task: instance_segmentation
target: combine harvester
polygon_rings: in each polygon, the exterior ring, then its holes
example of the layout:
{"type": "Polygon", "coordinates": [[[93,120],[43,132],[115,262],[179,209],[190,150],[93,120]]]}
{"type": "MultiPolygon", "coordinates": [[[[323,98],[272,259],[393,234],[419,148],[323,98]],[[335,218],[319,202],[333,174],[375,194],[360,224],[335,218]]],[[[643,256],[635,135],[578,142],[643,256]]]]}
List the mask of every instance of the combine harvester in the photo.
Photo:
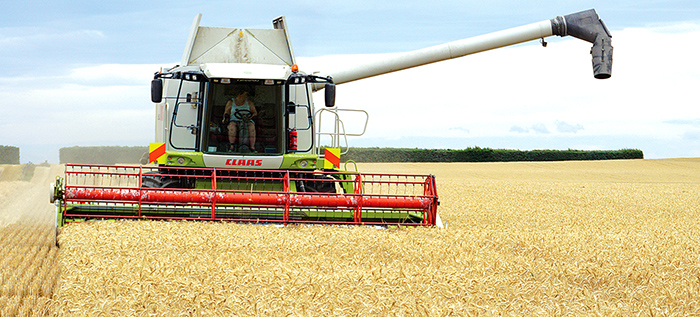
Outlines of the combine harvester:
{"type": "MultiPolygon", "coordinates": [[[[611,77],[612,57],[611,35],[593,9],[549,20],[405,53],[386,55],[386,59],[332,73],[311,71],[307,73],[298,70],[284,17],[273,20],[273,29],[251,29],[199,27],[200,14],[195,18],[180,65],[156,73],[151,88],[152,100],[156,105],[156,143],[152,143],[148,166],[66,165],[65,181],[60,178],[52,185],[51,200],[57,207],[57,225],[91,219],[175,219],[278,223],[303,223],[442,226],[437,210],[438,199],[435,176],[429,175],[369,174],[340,168],[340,148],[347,150],[347,136],[364,134],[347,132],[339,114],[353,110],[335,107],[335,85],[444,60],[551,36],[572,36],[594,43],[591,50],[594,77],[602,79],[611,77]],[[312,101],[312,92],[325,89],[325,108],[316,109],[312,101]],[[320,127],[323,116],[331,128],[320,127]]],[[[366,112],[360,111],[366,126],[366,112]]]]}

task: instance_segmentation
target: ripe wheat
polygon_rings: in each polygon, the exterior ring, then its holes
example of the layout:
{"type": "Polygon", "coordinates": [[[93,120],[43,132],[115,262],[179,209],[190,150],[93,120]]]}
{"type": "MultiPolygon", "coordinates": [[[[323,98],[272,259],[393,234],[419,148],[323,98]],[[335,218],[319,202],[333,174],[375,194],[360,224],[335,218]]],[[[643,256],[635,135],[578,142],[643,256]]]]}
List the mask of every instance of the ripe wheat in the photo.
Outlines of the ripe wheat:
{"type": "MultiPolygon", "coordinates": [[[[61,249],[53,247],[52,213],[27,213],[16,223],[0,225],[0,316],[193,315],[548,315],[656,315],[683,316],[700,314],[700,250],[696,238],[700,229],[700,160],[694,159],[591,162],[440,164],[361,164],[361,171],[437,174],[440,217],[449,224],[447,230],[432,228],[395,228],[383,230],[362,227],[300,226],[277,227],[225,223],[124,221],[84,223],[66,226],[60,235],[61,249]]],[[[0,193],[17,194],[6,187],[17,185],[11,181],[1,181],[0,193]]]]}
{"type": "Polygon", "coordinates": [[[67,226],[61,235],[60,262],[63,270],[54,298],[58,315],[188,314],[217,315],[462,315],[467,314],[570,315],[591,314],[614,315],[700,315],[700,250],[695,239],[700,229],[700,160],[684,160],[589,162],[449,164],[361,164],[363,171],[437,174],[441,218],[449,223],[447,230],[432,228],[400,228],[381,230],[364,227],[297,226],[284,227],[192,222],[98,222],[67,226]]]}
{"type": "MultiPolygon", "coordinates": [[[[16,171],[21,170],[21,166],[4,166],[1,171],[0,178],[0,316],[46,316],[51,315],[50,307],[52,302],[53,290],[60,272],[56,259],[58,250],[54,245],[54,220],[53,208],[46,202],[46,208],[13,208],[26,202],[21,199],[35,199],[33,196],[29,198],[23,198],[23,194],[27,193],[32,194],[36,183],[16,180],[19,175],[16,171]]],[[[55,168],[50,171],[44,167],[37,167],[35,176],[42,175],[51,179],[56,175],[49,175],[58,170],[55,168]]],[[[45,179],[39,179],[44,191],[45,179]]]]}

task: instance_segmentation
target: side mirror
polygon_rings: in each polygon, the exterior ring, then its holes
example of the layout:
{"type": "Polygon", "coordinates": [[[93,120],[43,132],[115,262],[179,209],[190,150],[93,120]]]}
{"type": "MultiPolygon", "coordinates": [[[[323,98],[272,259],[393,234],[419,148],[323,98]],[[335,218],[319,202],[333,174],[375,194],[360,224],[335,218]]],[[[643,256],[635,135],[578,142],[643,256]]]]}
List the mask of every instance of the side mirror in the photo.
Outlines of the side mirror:
{"type": "Polygon", "coordinates": [[[330,84],[326,84],[324,89],[325,91],[325,106],[328,107],[334,107],[335,105],[335,94],[336,96],[335,90],[336,86],[333,84],[328,83],[330,84]]]}
{"type": "Polygon", "coordinates": [[[160,103],[162,100],[162,96],[163,84],[162,79],[158,78],[152,80],[151,85],[151,98],[153,103],[160,103]]]}

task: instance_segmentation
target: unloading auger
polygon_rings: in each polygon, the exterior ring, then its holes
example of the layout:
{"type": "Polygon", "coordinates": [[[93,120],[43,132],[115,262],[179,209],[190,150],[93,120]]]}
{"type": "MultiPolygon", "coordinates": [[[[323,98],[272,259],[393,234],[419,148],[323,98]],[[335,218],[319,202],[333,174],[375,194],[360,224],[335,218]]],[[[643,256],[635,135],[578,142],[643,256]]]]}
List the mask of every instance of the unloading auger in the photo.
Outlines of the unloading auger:
{"type": "Polygon", "coordinates": [[[52,185],[51,200],[57,207],[57,225],[88,219],[174,219],[252,222],[441,226],[435,177],[431,175],[404,175],[350,171],[347,164],[341,169],[340,155],[348,151],[347,136],[359,136],[365,132],[347,132],[339,114],[353,110],[368,117],[365,111],[335,107],[335,85],[347,82],[555,35],[564,36],[570,35],[593,43],[591,51],[594,77],[602,79],[611,77],[612,59],[611,35],[593,9],[553,19],[410,52],[386,55],[384,59],[331,72],[301,72],[296,64],[284,16],[273,20],[273,29],[216,28],[199,26],[201,14],[195,18],[180,65],[156,72],[151,87],[152,100],[156,105],[155,142],[150,145],[148,165],[130,166],[66,164],[65,176],[52,185]],[[315,110],[311,92],[325,89],[325,108],[315,110]],[[321,128],[321,119],[330,117],[331,129],[321,128]]]}

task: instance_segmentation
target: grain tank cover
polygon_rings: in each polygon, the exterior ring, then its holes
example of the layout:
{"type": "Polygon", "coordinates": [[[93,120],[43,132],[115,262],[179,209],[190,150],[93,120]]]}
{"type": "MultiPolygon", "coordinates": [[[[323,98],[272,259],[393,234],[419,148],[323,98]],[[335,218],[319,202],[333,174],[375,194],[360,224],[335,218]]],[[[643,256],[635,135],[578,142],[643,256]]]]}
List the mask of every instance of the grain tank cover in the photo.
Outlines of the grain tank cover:
{"type": "Polygon", "coordinates": [[[180,66],[194,66],[206,63],[236,63],[282,65],[290,65],[294,64],[293,52],[287,38],[287,33],[285,29],[254,29],[211,27],[205,27],[199,26],[200,14],[194,20],[180,66]]]}

